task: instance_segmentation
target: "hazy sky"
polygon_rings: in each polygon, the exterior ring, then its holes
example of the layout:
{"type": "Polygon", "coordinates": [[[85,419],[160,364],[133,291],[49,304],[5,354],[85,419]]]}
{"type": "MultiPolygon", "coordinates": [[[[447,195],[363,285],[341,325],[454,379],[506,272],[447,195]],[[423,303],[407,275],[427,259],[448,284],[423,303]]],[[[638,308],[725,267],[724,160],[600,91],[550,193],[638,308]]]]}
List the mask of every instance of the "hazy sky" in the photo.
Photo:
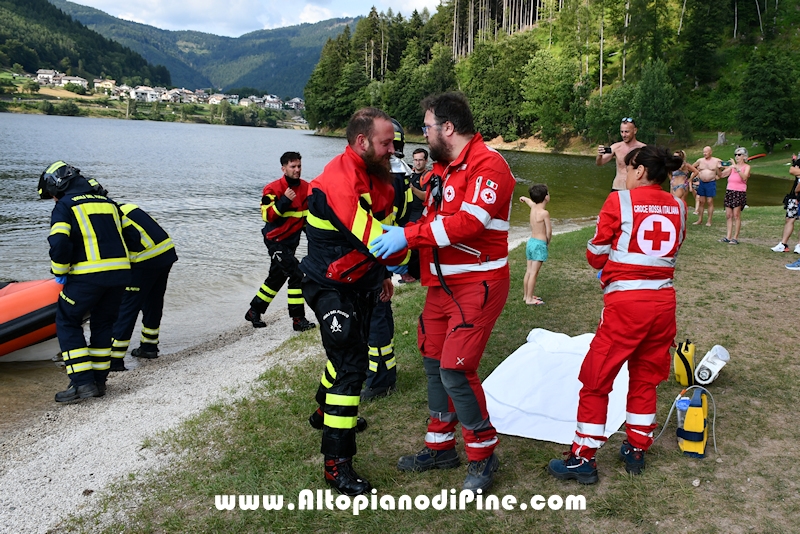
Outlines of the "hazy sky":
{"type": "Polygon", "coordinates": [[[273,0],[139,0],[132,2],[121,2],[117,0],[70,0],[76,3],[96,8],[116,17],[169,30],[194,30],[220,35],[236,37],[255,30],[289,26],[307,22],[314,22],[337,17],[348,17],[368,14],[373,4],[380,13],[390,7],[395,14],[399,12],[408,17],[416,8],[419,12],[426,6],[433,15],[440,0],[404,0],[400,2],[385,0],[301,0],[296,4],[273,0]]]}

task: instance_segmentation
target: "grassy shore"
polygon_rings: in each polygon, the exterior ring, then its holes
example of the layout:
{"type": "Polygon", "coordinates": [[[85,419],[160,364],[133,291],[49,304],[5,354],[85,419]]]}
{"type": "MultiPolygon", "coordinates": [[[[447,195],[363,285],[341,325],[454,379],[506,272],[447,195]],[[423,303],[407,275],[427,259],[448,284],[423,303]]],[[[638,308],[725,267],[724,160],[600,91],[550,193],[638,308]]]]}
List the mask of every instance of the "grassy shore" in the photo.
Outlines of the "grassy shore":
{"type": "MultiPolygon", "coordinates": [[[[778,207],[745,209],[740,246],[718,243],[724,232],[724,218],[717,219],[715,227],[691,226],[680,256],[676,279],[678,295],[678,338],[694,340],[700,357],[716,343],[729,348],[732,360],[710,388],[716,401],[717,455],[709,443],[708,457],[699,461],[682,456],[676,445],[674,416],[663,436],[650,450],[646,472],[637,478],[626,474],[616,455],[623,437],[616,434],[598,454],[601,483],[589,487],[553,479],[545,471],[547,460],[560,456],[566,446],[502,435],[498,453],[502,461],[492,493],[527,501],[534,495],[585,495],[586,511],[454,510],[365,511],[355,517],[351,510],[281,511],[217,511],[215,494],[281,494],[293,502],[302,489],[324,489],[318,433],[306,423],[325,358],[316,330],[293,338],[274,354],[277,359],[296,352],[308,355],[299,365],[268,370],[253,387],[252,395],[232,405],[216,405],[170,433],[152,438],[141,445],[174,457],[171,467],[157,473],[134,473],[104,493],[97,507],[75,514],[63,526],[63,531],[143,532],[627,532],[791,532],[800,508],[800,469],[793,453],[800,433],[794,415],[800,392],[800,370],[794,346],[796,332],[794,288],[800,275],[783,267],[798,256],[771,252],[783,227],[783,212],[778,207]]],[[[394,468],[398,457],[421,448],[427,419],[425,378],[416,346],[416,321],[424,299],[424,287],[401,286],[394,301],[399,378],[397,394],[363,405],[362,412],[371,426],[359,436],[356,468],[384,495],[435,495],[451,488],[461,489],[465,468],[416,474],[400,473],[394,468]]],[[[585,262],[585,245],[592,228],[555,236],[536,290],[548,304],[537,307],[524,306],[521,298],[525,259],[521,246],[511,252],[512,292],[487,347],[480,370],[483,378],[522,343],[530,329],[538,327],[574,335],[595,330],[603,304],[594,271],[585,262]]],[[[658,419],[663,424],[672,401],[681,388],[672,380],[660,385],[658,419]]]]}

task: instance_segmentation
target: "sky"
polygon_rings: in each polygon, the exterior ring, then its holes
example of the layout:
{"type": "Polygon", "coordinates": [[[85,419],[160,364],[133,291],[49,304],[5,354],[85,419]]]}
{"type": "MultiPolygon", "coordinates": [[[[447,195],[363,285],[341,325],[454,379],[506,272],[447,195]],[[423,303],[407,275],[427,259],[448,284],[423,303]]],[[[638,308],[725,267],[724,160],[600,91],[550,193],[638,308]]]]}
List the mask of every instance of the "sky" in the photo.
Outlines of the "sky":
{"type": "Polygon", "coordinates": [[[234,37],[256,30],[291,26],[306,22],[311,23],[338,17],[352,17],[368,14],[373,5],[380,12],[390,9],[396,14],[400,11],[406,18],[416,9],[421,12],[426,6],[433,15],[440,0],[404,0],[398,3],[387,0],[298,0],[297,4],[286,5],[281,0],[138,0],[134,2],[121,2],[117,0],[70,0],[76,3],[98,9],[118,18],[150,25],[164,30],[193,30],[225,36],[234,37]]]}

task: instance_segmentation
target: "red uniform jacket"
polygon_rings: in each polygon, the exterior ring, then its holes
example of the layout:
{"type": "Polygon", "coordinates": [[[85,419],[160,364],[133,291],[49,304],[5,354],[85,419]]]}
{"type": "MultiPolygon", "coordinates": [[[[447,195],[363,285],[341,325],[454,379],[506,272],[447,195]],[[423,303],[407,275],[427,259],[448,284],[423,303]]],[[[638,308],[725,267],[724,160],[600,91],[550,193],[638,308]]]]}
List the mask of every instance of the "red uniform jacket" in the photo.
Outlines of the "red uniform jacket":
{"type": "Polygon", "coordinates": [[[262,231],[265,240],[278,241],[296,245],[299,241],[300,233],[303,228],[308,209],[308,197],[310,188],[309,183],[300,179],[295,180],[282,176],[281,178],[270,183],[265,186],[262,193],[261,208],[262,218],[266,224],[262,231]],[[291,200],[283,194],[291,187],[296,194],[295,200],[291,200]]]}
{"type": "Polygon", "coordinates": [[[663,191],[659,185],[648,185],[625,191],[612,192],[605,202],[598,217],[595,236],[587,243],[587,258],[590,265],[597,269],[602,269],[601,282],[607,302],[618,299],[647,299],[658,298],[658,290],[665,290],[664,298],[674,298],[673,278],[677,253],[686,234],[686,206],[684,202],[663,191]]]}
{"type": "Polygon", "coordinates": [[[383,233],[381,224],[392,224],[394,220],[393,205],[395,193],[393,185],[385,183],[367,174],[366,166],[362,158],[348,146],[344,153],[334,158],[311,184],[311,193],[308,204],[307,233],[309,244],[308,254],[301,263],[301,268],[309,277],[322,284],[342,285],[355,289],[373,290],[379,288],[386,275],[385,265],[399,265],[407,263],[410,254],[406,249],[385,259],[377,259],[369,252],[368,244],[383,233]]]}
{"type": "Polygon", "coordinates": [[[433,174],[443,177],[439,188],[440,202],[436,201],[437,192],[429,180],[423,216],[416,222],[405,227],[405,235],[411,248],[420,248],[421,284],[428,286],[440,285],[434,258],[434,249],[437,253],[441,272],[447,285],[508,278],[508,230],[515,180],[507,163],[498,152],[486,146],[480,134],[476,133],[458,157],[447,166],[437,162],[433,165],[433,174]]]}

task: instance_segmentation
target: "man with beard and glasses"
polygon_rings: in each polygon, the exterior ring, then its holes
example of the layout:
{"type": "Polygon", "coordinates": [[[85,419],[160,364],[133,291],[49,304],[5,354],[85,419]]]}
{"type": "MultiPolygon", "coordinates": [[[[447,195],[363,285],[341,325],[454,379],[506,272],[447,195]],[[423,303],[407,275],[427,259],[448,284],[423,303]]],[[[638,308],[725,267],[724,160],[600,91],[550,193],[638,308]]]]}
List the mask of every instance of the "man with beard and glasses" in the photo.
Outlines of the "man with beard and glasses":
{"type": "Polygon", "coordinates": [[[356,452],[356,435],[359,425],[358,411],[361,389],[368,370],[368,338],[371,312],[378,298],[391,299],[393,287],[386,270],[403,273],[410,254],[403,250],[379,259],[370,253],[367,244],[383,233],[382,224],[394,223],[393,203],[395,194],[389,160],[394,151],[394,127],[389,116],[377,108],[364,108],[353,113],[346,130],[348,145],[343,154],[334,158],[311,184],[307,220],[308,254],[300,264],[305,276],[302,283],[303,296],[319,320],[322,341],[328,360],[316,398],[320,408],[308,419],[312,426],[322,426],[322,451],[325,460],[324,474],[326,482],[344,495],[357,495],[369,492],[372,485],[353,470],[352,459],[356,452]]]}
{"type": "Polygon", "coordinates": [[[424,448],[417,453],[400,458],[397,466],[400,471],[422,471],[457,467],[461,462],[456,449],[455,428],[460,421],[469,465],[463,489],[475,492],[489,490],[500,462],[493,452],[498,442],[497,433],[490,421],[483,389],[477,372],[482,355],[494,325],[503,308],[509,292],[508,241],[509,219],[515,180],[507,163],[498,152],[486,146],[480,134],[475,131],[473,119],[466,97],[460,93],[447,93],[423,99],[424,122],[423,133],[427,138],[434,165],[422,218],[404,228],[386,227],[387,233],[370,243],[372,252],[379,258],[390,258],[409,247],[420,251],[421,283],[429,288],[418,326],[418,345],[427,377],[429,418],[424,448]]]}

